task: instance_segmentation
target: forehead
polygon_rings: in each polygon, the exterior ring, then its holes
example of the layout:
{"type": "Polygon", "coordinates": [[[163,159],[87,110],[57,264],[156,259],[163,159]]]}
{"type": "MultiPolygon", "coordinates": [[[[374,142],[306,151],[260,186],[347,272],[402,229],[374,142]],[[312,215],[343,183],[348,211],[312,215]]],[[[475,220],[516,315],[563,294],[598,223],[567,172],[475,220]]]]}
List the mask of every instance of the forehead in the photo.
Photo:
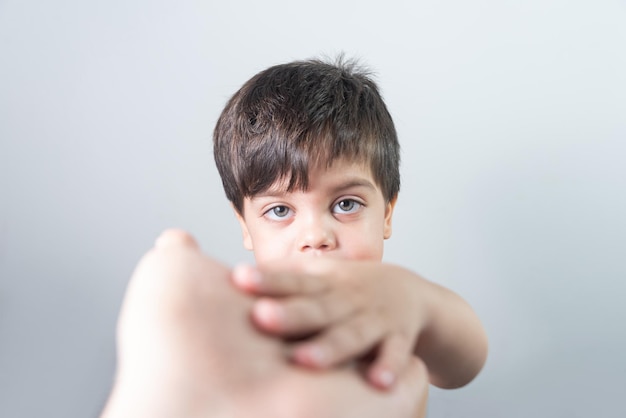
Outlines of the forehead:
{"type": "Polygon", "coordinates": [[[295,192],[307,192],[313,190],[323,189],[332,192],[337,192],[348,189],[360,188],[375,192],[380,190],[372,174],[371,168],[366,164],[359,162],[350,161],[345,159],[339,159],[334,161],[328,166],[321,164],[316,164],[308,170],[308,180],[305,186],[294,189],[290,185],[290,179],[285,177],[277,180],[266,189],[249,197],[254,198],[265,196],[283,195],[295,192]]]}

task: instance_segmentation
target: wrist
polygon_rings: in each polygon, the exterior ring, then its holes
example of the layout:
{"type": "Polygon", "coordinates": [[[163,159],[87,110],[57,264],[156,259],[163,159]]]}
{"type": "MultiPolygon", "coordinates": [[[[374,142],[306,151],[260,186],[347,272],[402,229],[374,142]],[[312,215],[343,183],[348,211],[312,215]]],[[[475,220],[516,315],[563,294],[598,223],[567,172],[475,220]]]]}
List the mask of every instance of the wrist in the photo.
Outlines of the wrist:
{"type": "Polygon", "coordinates": [[[400,278],[398,287],[408,300],[406,304],[410,309],[404,313],[404,318],[410,318],[415,341],[417,341],[432,328],[435,320],[436,300],[437,296],[435,286],[430,282],[413,272],[402,267],[394,267],[399,270],[394,276],[400,278]]]}

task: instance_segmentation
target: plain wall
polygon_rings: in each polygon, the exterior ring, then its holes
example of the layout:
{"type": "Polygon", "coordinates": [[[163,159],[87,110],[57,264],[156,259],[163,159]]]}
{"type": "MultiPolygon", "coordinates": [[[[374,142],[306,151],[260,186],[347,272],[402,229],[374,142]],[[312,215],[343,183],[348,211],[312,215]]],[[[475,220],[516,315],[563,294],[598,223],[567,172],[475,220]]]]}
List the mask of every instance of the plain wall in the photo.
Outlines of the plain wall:
{"type": "Polygon", "coordinates": [[[245,80],[269,65],[344,51],[373,68],[398,129],[403,150],[402,183],[393,236],[386,246],[386,260],[404,265],[464,295],[482,317],[490,338],[490,356],[481,376],[462,390],[431,392],[429,417],[626,417],[626,307],[626,4],[622,1],[343,1],[126,1],[92,2],[64,0],[54,2],[0,0],[0,417],[96,417],[106,398],[114,371],[114,326],[124,289],[135,263],[164,227],[177,226],[190,230],[208,253],[228,263],[253,259],[242,249],[240,232],[222,190],[212,157],[211,131],[224,103],[245,80]]]}

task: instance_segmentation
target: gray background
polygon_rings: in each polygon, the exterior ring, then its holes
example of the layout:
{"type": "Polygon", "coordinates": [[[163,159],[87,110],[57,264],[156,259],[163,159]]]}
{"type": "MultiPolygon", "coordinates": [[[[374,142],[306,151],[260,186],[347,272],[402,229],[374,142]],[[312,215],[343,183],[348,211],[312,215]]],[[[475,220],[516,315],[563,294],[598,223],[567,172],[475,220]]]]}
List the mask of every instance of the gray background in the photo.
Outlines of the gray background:
{"type": "Polygon", "coordinates": [[[622,1],[336,1],[121,1],[95,2],[64,0],[54,1],[0,1],[0,417],[96,417],[106,397],[114,368],[114,324],[126,282],[136,261],[164,227],[177,226],[193,231],[207,252],[228,263],[252,259],[242,248],[239,229],[224,197],[211,155],[211,131],[225,100],[254,73],[272,64],[344,51],[375,68],[385,98],[397,124],[403,148],[403,183],[392,239],[387,243],[386,259],[408,267],[462,294],[480,314],[490,335],[490,357],[482,374],[466,388],[453,391],[432,390],[429,417],[626,417],[625,257],[626,247],[626,4],[622,1]]]}

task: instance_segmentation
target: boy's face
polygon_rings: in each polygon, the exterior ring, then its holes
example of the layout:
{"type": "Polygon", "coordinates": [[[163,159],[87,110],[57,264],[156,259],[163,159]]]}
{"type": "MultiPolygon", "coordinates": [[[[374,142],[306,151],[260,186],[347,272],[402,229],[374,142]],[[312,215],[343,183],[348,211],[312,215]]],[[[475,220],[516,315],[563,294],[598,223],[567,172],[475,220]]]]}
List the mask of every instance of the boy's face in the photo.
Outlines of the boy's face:
{"type": "Polygon", "coordinates": [[[387,204],[368,167],[360,164],[338,160],[329,168],[316,168],[309,172],[309,190],[286,192],[284,184],[276,184],[265,192],[244,200],[244,216],[237,215],[242,228],[245,249],[253,250],[257,264],[264,265],[276,261],[287,261],[304,262],[318,256],[357,260],[381,260],[383,253],[383,241],[391,236],[391,222],[395,200],[387,204]]]}

